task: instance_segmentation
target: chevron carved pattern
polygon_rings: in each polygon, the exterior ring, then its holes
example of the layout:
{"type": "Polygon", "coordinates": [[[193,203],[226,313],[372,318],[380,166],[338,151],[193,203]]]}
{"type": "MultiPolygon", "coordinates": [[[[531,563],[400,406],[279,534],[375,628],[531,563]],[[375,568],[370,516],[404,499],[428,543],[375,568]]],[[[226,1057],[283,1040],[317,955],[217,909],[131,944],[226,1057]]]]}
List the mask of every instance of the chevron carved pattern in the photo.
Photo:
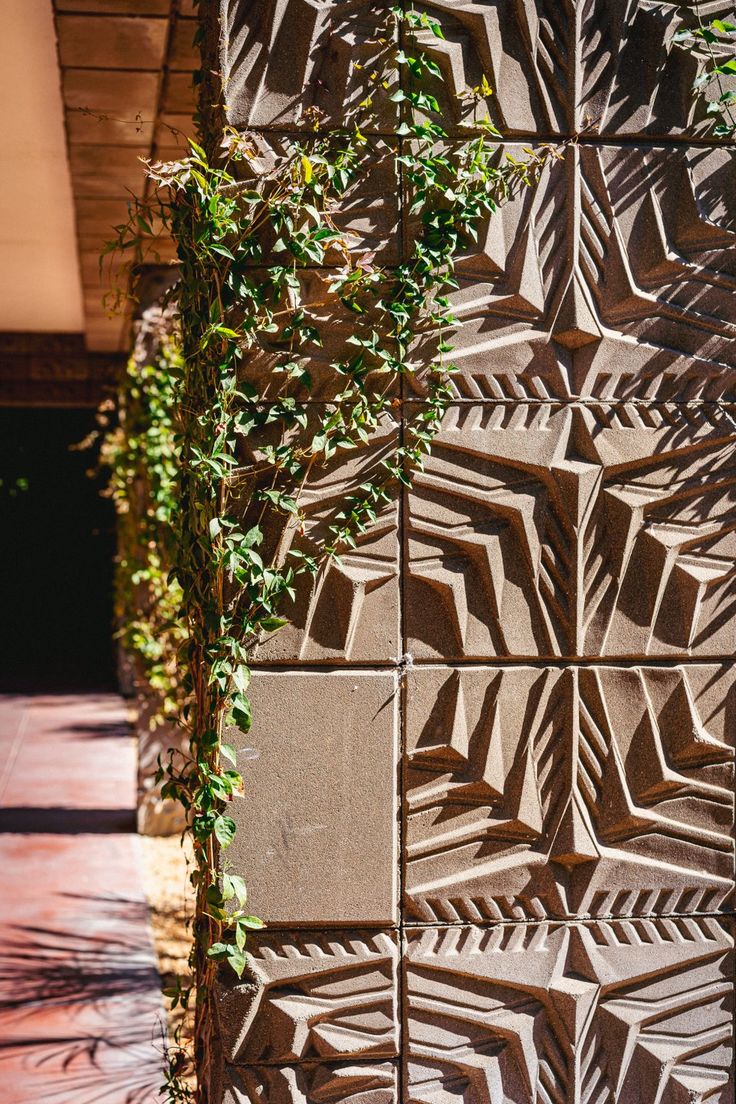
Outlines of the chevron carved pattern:
{"type": "Polygon", "coordinates": [[[409,1101],[430,1104],[451,1100],[469,1104],[644,1104],[730,1104],[733,1072],[729,1045],[733,1007],[733,933],[729,924],[712,918],[560,925],[513,925],[494,928],[411,931],[408,938],[409,1101]]]}
{"type": "Polygon", "coordinates": [[[308,1060],[320,1060],[392,1058],[397,1054],[396,1005],[396,965],[398,954],[396,937],[389,933],[341,932],[333,935],[322,933],[261,934],[249,944],[248,967],[241,984],[220,986],[219,998],[228,1060],[239,1065],[277,1064],[308,1060]]]}
{"type": "Polygon", "coordinates": [[[421,669],[411,672],[407,710],[409,765],[407,781],[407,913],[415,920],[437,923],[709,911],[728,906],[733,892],[734,742],[725,707],[736,695],[736,673],[726,666],[694,665],[686,667],[638,667],[421,669]]]}
{"type": "Polygon", "coordinates": [[[453,659],[499,656],[664,656],[731,655],[733,642],[736,538],[733,507],[736,457],[733,415],[726,409],[626,406],[458,406],[449,412],[431,456],[409,496],[409,543],[407,628],[415,655],[453,659]]]}
{"type": "Polygon", "coordinates": [[[388,1062],[352,1064],[310,1064],[293,1067],[281,1067],[271,1066],[228,1069],[226,1073],[223,1104],[335,1104],[339,1101],[349,1101],[353,1104],[398,1104],[398,1080],[396,1066],[388,1062]]]}
{"type": "MultiPolygon", "coordinates": [[[[473,122],[473,111],[466,94],[486,77],[494,92],[485,102],[487,114],[504,134],[554,135],[580,133],[663,136],[687,133],[694,136],[706,132],[703,108],[693,104],[689,91],[703,61],[676,48],[672,38],[685,17],[696,21],[696,3],[679,4],[668,0],[523,0],[510,5],[501,0],[426,0],[422,7],[441,18],[446,40],[438,42],[430,32],[424,32],[421,43],[443,69],[443,117],[460,130],[473,122]]],[[[731,19],[734,10],[725,0],[709,0],[698,5],[701,19],[731,19]]]]}
{"type": "MultiPolygon", "coordinates": [[[[736,545],[736,178],[732,150],[714,141],[691,85],[709,58],[679,49],[673,37],[682,21],[734,20],[732,3],[710,0],[417,0],[416,9],[440,16],[445,38],[418,31],[444,78],[435,90],[450,148],[484,115],[502,132],[499,155],[556,144],[537,181],[502,205],[455,263],[452,401],[423,469],[348,552],[298,585],[288,627],[254,648],[255,692],[265,676],[278,723],[257,751],[251,886],[267,890],[269,929],[249,940],[245,977],[219,990],[225,1104],[733,1104],[736,545]],[[357,707],[362,684],[384,670],[392,684],[357,707]],[[467,94],[486,77],[494,92],[482,102],[467,94]],[[390,893],[400,873],[400,914],[390,893]]],[[[293,136],[341,125],[347,108],[362,100],[390,0],[221,0],[221,54],[227,122],[247,131],[255,153],[244,173],[267,172],[293,136]]],[[[296,549],[310,554],[347,495],[377,472],[425,397],[422,370],[435,352],[419,332],[389,419],[361,450],[310,473],[303,524],[264,528],[266,559],[296,549]]],[[[367,133],[373,164],[332,213],[360,250],[390,266],[406,255],[414,215],[394,165],[399,111],[388,80],[367,133]]],[[[335,400],[333,361],[354,323],[325,288],[338,256],[299,275],[303,300],[328,323],[325,343],[311,357],[309,409],[335,400]]],[[[264,342],[241,367],[268,404],[276,350],[264,342]]],[[[244,441],[243,470],[257,468],[258,442],[244,441]]]]}
{"type": "Polygon", "coordinates": [[[722,149],[689,150],[640,147],[585,147],[566,149],[563,160],[548,163],[538,186],[523,191],[491,218],[479,248],[458,262],[459,289],[454,295],[454,308],[462,326],[453,339],[458,370],[452,381],[458,399],[504,399],[707,400],[736,398],[736,327],[730,307],[736,286],[736,226],[733,214],[736,191],[728,153],[722,149]]]}

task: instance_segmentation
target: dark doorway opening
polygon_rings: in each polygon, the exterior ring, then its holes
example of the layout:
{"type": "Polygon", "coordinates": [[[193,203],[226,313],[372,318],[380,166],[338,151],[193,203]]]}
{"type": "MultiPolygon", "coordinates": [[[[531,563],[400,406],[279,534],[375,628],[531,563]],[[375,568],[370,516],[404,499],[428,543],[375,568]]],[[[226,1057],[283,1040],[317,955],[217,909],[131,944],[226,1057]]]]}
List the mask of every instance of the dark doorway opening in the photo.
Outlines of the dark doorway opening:
{"type": "Polygon", "coordinates": [[[111,502],[100,495],[101,480],[86,474],[95,461],[95,451],[71,449],[96,427],[92,410],[8,408],[0,410],[0,691],[37,692],[113,689],[116,684],[113,633],[113,597],[114,513],[111,502]]]}

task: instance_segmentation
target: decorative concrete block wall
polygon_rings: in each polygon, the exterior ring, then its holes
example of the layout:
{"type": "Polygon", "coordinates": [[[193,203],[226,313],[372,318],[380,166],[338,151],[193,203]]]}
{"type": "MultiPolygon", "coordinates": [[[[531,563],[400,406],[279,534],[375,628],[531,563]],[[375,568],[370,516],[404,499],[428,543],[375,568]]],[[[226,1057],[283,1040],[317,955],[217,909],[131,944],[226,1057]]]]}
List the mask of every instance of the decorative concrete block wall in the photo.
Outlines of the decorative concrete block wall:
{"type": "MultiPolygon", "coordinates": [[[[449,0],[425,5],[442,19],[447,41],[425,37],[445,76],[447,129],[461,135],[469,122],[453,94],[490,79],[489,113],[513,145],[580,137],[531,189],[494,216],[477,249],[459,263],[456,395],[428,463],[411,490],[297,606],[293,627],[260,649],[254,683],[255,724],[245,743],[246,799],[231,859],[249,883],[251,906],[270,926],[250,943],[250,965],[242,983],[223,985],[220,1007],[225,1060],[223,1099],[230,1104],[394,1104],[731,1104],[733,1097],[734,790],[736,591],[736,215],[733,156],[709,139],[690,95],[695,63],[672,44],[679,6],[650,0],[449,0]]],[[[223,0],[221,51],[229,120],[273,149],[315,103],[335,121],[361,85],[354,68],[382,5],[362,0],[223,0]]],[[[394,258],[404,238],[395,186],[378,161],[375,173],[347,210],[369,247],[394,258]]],[[[344,469],[325,473],[323,503],[359,479],[380,441],[344,469]]],[[[420,382],[405,403],[422,401],[420,382]]]]}

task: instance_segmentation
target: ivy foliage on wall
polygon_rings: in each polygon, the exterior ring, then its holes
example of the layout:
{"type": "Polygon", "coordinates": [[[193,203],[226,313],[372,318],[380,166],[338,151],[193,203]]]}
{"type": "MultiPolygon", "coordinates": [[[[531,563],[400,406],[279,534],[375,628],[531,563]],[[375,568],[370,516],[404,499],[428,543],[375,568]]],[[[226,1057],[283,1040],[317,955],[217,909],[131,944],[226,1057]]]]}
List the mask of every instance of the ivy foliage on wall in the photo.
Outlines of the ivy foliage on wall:
{"type": "Polygon", "coordinates": [[[717,19],[704,22],[700,9],[698,3],[673,38],[680,47],[689,51],[696,57],[700,71],[693,86],[695,98],[706,102],[706,112],[711,118],[713,135],[725,139],[733,138],[736,133],[736,23],[717,19]]]}
{"type": "MultiPolygon", "coordinates": [[[[173,163],[148,165],[148,196],[135,204],[110,249],[129,250],[138,262],[160,233],[172,236],[178,248],[179,280],[175,290],[179,345],[126,383],[121,431],[107,452],[121,478],[120,500],[130,504],[138,459],[148,468],[145,517],[168,533],[165,556],[157,557],[153,535],[141,563],[126,549],[126,600],[143,580],[157,608],[141,632],[138,611],[129,610],[130,642],[149,660],[152,678],[173,671],[176,684],[166,691],[189,735],[188,754],[172,751],[160,770],[163,794],[182,803],[193,842],[197,903],[192,964],[195,968],[197,1100],[205,1101],[218,1059],[214,995],[217,970],[244,971],[247,934],[263,925],[248,909],[245,880],[228,867],[226,852],[237,830],[229,808],[244,786],[228,732],[251,726],[249,657],[256,642],[284,626],[296,589],[354,547],[422,466],[449,400],[456,260],[474,244],[484,221],[517,191],[534,183],[546,161],[562,152],[543,146],[516,159],[502,149],[493,125],[481,119],[467,139],[448,141],[436,96],[442,79],[438,65],[418,46],[417,31],[444,38],[441,24],[426,14],[394,8],[375,37],[371,62],[362,64],[366,95],[337,128],[324,132],[316,116],[314,131],[288,141],[270,163],[246,134],[204,132],[187,157],[173,163]],[[346,204],[379,159],[388,159],[401,186],[409,240],[397,264],[366,250],[347,222],[346,204]],[[358,453],[367,458],[359,482],[318,525],[309,510],[310,492],[321,470],[358,453]],[[379,137],[378,111],[395,110],[400,145],[379,137]],[[150,427],[141,435],[136,421],[143,382],[150,427]],[[394,441],[390,449],[372,449],[378,436],[394,441]],[[422,402],[403,403],[405,393],[422,395],[422,402]],[[166,436],[166,457],[155,451],[166,436]]],[[[190,1100],[184,1051],[175,1044],[167,1077],[168,1100],[190,1100]]],[[[193,991],[170,992],[173,1004],[189,1005],[193,991]]],[[[485,80],[471,95],[480,102],[490,91],[485,80]]]]}
{"type": "Polygon", "coordinates": [[[174,558],[174,523],[178,502],[178,465],[175,426],[175,382],[181,366],[175,320],[171,311],[156,310],[141,332],[118,389],[116,422],[103,438],[99,460],[111,471],[107,489],[117,513],[117,550],[115,580],[115,611],[120,641],[132,665],[138,690],[156,704],[151,712],[154,723],[177,718],[182,705],[177,656],[184,637],[180,619],[181,589],[170,574],[174,558]]]}

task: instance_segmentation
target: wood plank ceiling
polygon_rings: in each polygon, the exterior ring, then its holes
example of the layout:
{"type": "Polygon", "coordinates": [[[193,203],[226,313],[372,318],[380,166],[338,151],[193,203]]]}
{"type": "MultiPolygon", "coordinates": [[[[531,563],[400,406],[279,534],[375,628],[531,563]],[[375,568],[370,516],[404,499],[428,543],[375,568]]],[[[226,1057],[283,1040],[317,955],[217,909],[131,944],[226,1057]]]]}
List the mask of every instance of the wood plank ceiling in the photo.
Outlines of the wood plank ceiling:
{"type": "Polygon", "coordinates": [[[102,299],[106,288],[101,282],[98,263],[101,246],[111,237],[111,228],[126,219],[128,192],[140,194],[145,179],[139,158],[169,159],[178,155],[185,144],[179,133],[191,134],[194,105],[192,74],[198,59],[192,42],[196,26],[193,0],[53,0],[54,6],[69,158],[84,301],[86,347],[93,352],[126,352],[129,342],[129,321],[118,316],[111,317],[102,299]]]}

